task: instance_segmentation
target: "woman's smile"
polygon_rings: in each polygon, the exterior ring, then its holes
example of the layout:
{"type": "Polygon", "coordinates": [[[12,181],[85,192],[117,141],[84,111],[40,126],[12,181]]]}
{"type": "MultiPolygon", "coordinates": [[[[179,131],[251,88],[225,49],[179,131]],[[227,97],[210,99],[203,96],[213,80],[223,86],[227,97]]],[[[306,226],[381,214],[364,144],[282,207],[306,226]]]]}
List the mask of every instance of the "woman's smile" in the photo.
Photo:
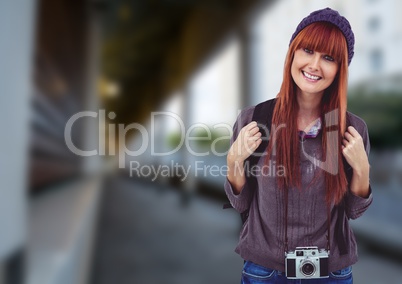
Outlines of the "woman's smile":
{"type": "Polygon", "coordinates": [[[317,76],[316,76],[305,71],[302,71],[302,73],[306,79],[307,80],[313,82],[315,82],[321,79],[323,77],[317,76]]]}

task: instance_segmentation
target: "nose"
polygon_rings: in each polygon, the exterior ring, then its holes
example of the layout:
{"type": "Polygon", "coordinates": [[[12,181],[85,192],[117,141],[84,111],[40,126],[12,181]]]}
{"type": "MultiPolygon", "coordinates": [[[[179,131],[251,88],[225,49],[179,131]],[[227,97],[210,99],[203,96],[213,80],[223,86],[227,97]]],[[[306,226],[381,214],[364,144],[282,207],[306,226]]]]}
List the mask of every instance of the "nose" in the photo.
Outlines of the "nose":
{"type": "Polygon", "coordinates": [[[309,64],[309,68],[311,68],[313,70],[318,70],[319,68],[319,64],[321,56],[320,55],[318,52],[315,52],[313,56],[311,58],[309,64]]]}

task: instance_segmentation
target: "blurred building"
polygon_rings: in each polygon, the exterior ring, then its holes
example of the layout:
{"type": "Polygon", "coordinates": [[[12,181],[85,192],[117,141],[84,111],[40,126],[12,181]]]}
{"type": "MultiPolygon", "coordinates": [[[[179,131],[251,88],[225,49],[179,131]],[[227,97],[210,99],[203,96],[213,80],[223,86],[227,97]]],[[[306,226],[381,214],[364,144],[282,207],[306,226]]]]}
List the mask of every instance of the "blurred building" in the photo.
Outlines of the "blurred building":
{"type": "Polygon", "coordinates": [[[396,59],[402,48],[402,20],[399,12],[402,7],[401,1],[391,0],[366,0],[361,3],[357,9],[350,9],[350,14],[353,18],[352,26],[356,29],[356,58],[351,66],[350,77],[350,81],[353,86],[363,86],[369,91],[379,90],[380,91],[402,91],[402,64],[396,59]]]}
{"type": "MultiPolygon", "coordinates": [[[[0,203],[0,283],[50,283],[64,277],[68,270],[77,279],[85,279],[84,265],[75,266],[74,262],[90,254],[90,231],[81,230],[94,222],[93,212],[96,208],[98,184],[89,184],[90,174],[98,172],[101,166],[99,156],[85,159],[71,152],[66,143],[65,128],[72,115],[83,110],[99,112],[99,98],[94,92],[98,68],[99,26],[96,22],[97,7],[85,1],[22,1],[1,1],[0,8],[2,21],[1,30],[1,66],[0,78],[3,89],[1,119],[10,126],[3,132],[1,148],[3,158],[1,164],[2,196],[0,203]],[[81,244],[82,250],[76,249],[81,244]]],[[[70,136],[71,142],[79,148],[90,149],[96,148],[98,143],[98,124],[97,120],[76,123],[70,136]]]]}

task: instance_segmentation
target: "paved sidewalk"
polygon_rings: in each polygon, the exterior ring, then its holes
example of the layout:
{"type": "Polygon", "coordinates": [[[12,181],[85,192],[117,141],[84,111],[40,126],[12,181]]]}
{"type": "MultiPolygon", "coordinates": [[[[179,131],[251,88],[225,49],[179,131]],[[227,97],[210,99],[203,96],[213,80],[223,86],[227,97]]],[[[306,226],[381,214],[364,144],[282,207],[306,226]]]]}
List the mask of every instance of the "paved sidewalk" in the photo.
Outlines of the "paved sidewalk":
{"type": "Polygon", "coordinates": [[[238,255],[233,251],[237,241],[240,223],[239,215],[233,210],[222,210],[222,202],[208,200],[198,197],[190,200],[187,206],[183,206],[181,197],[178,191],[155,184],[145,183],[122,178],[110,180],[106,186],[104,194],[98,231],[102,234],[98,236],[92,283],[101,284],[136,284],[198,284],[213,283],[226,284],[239,283],[241,273],[242,261],[238,255]]]}

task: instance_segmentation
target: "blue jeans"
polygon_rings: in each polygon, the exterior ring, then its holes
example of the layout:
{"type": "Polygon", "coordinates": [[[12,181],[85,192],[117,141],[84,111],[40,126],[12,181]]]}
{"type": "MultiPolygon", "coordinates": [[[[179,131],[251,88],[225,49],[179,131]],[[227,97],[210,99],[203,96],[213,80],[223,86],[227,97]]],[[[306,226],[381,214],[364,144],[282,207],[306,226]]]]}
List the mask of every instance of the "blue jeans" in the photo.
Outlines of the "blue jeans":
{"type": "Polygon", "coordinates": [[[305,284],[313,283],[320,284],[318,283],[325,284],[353,284],[352,270],[352,266],[336,271],[330,273],[329,278],[311,279],[287,279],[285,273],[275,270],[270,269],[256,264],[250,261],[246,261],[244,264],[242,274],[241,284],[267,284],[272,283],[281,284],[281,283],[285,284],[289,283],[300,284],[304,283],[305,284]]]}

